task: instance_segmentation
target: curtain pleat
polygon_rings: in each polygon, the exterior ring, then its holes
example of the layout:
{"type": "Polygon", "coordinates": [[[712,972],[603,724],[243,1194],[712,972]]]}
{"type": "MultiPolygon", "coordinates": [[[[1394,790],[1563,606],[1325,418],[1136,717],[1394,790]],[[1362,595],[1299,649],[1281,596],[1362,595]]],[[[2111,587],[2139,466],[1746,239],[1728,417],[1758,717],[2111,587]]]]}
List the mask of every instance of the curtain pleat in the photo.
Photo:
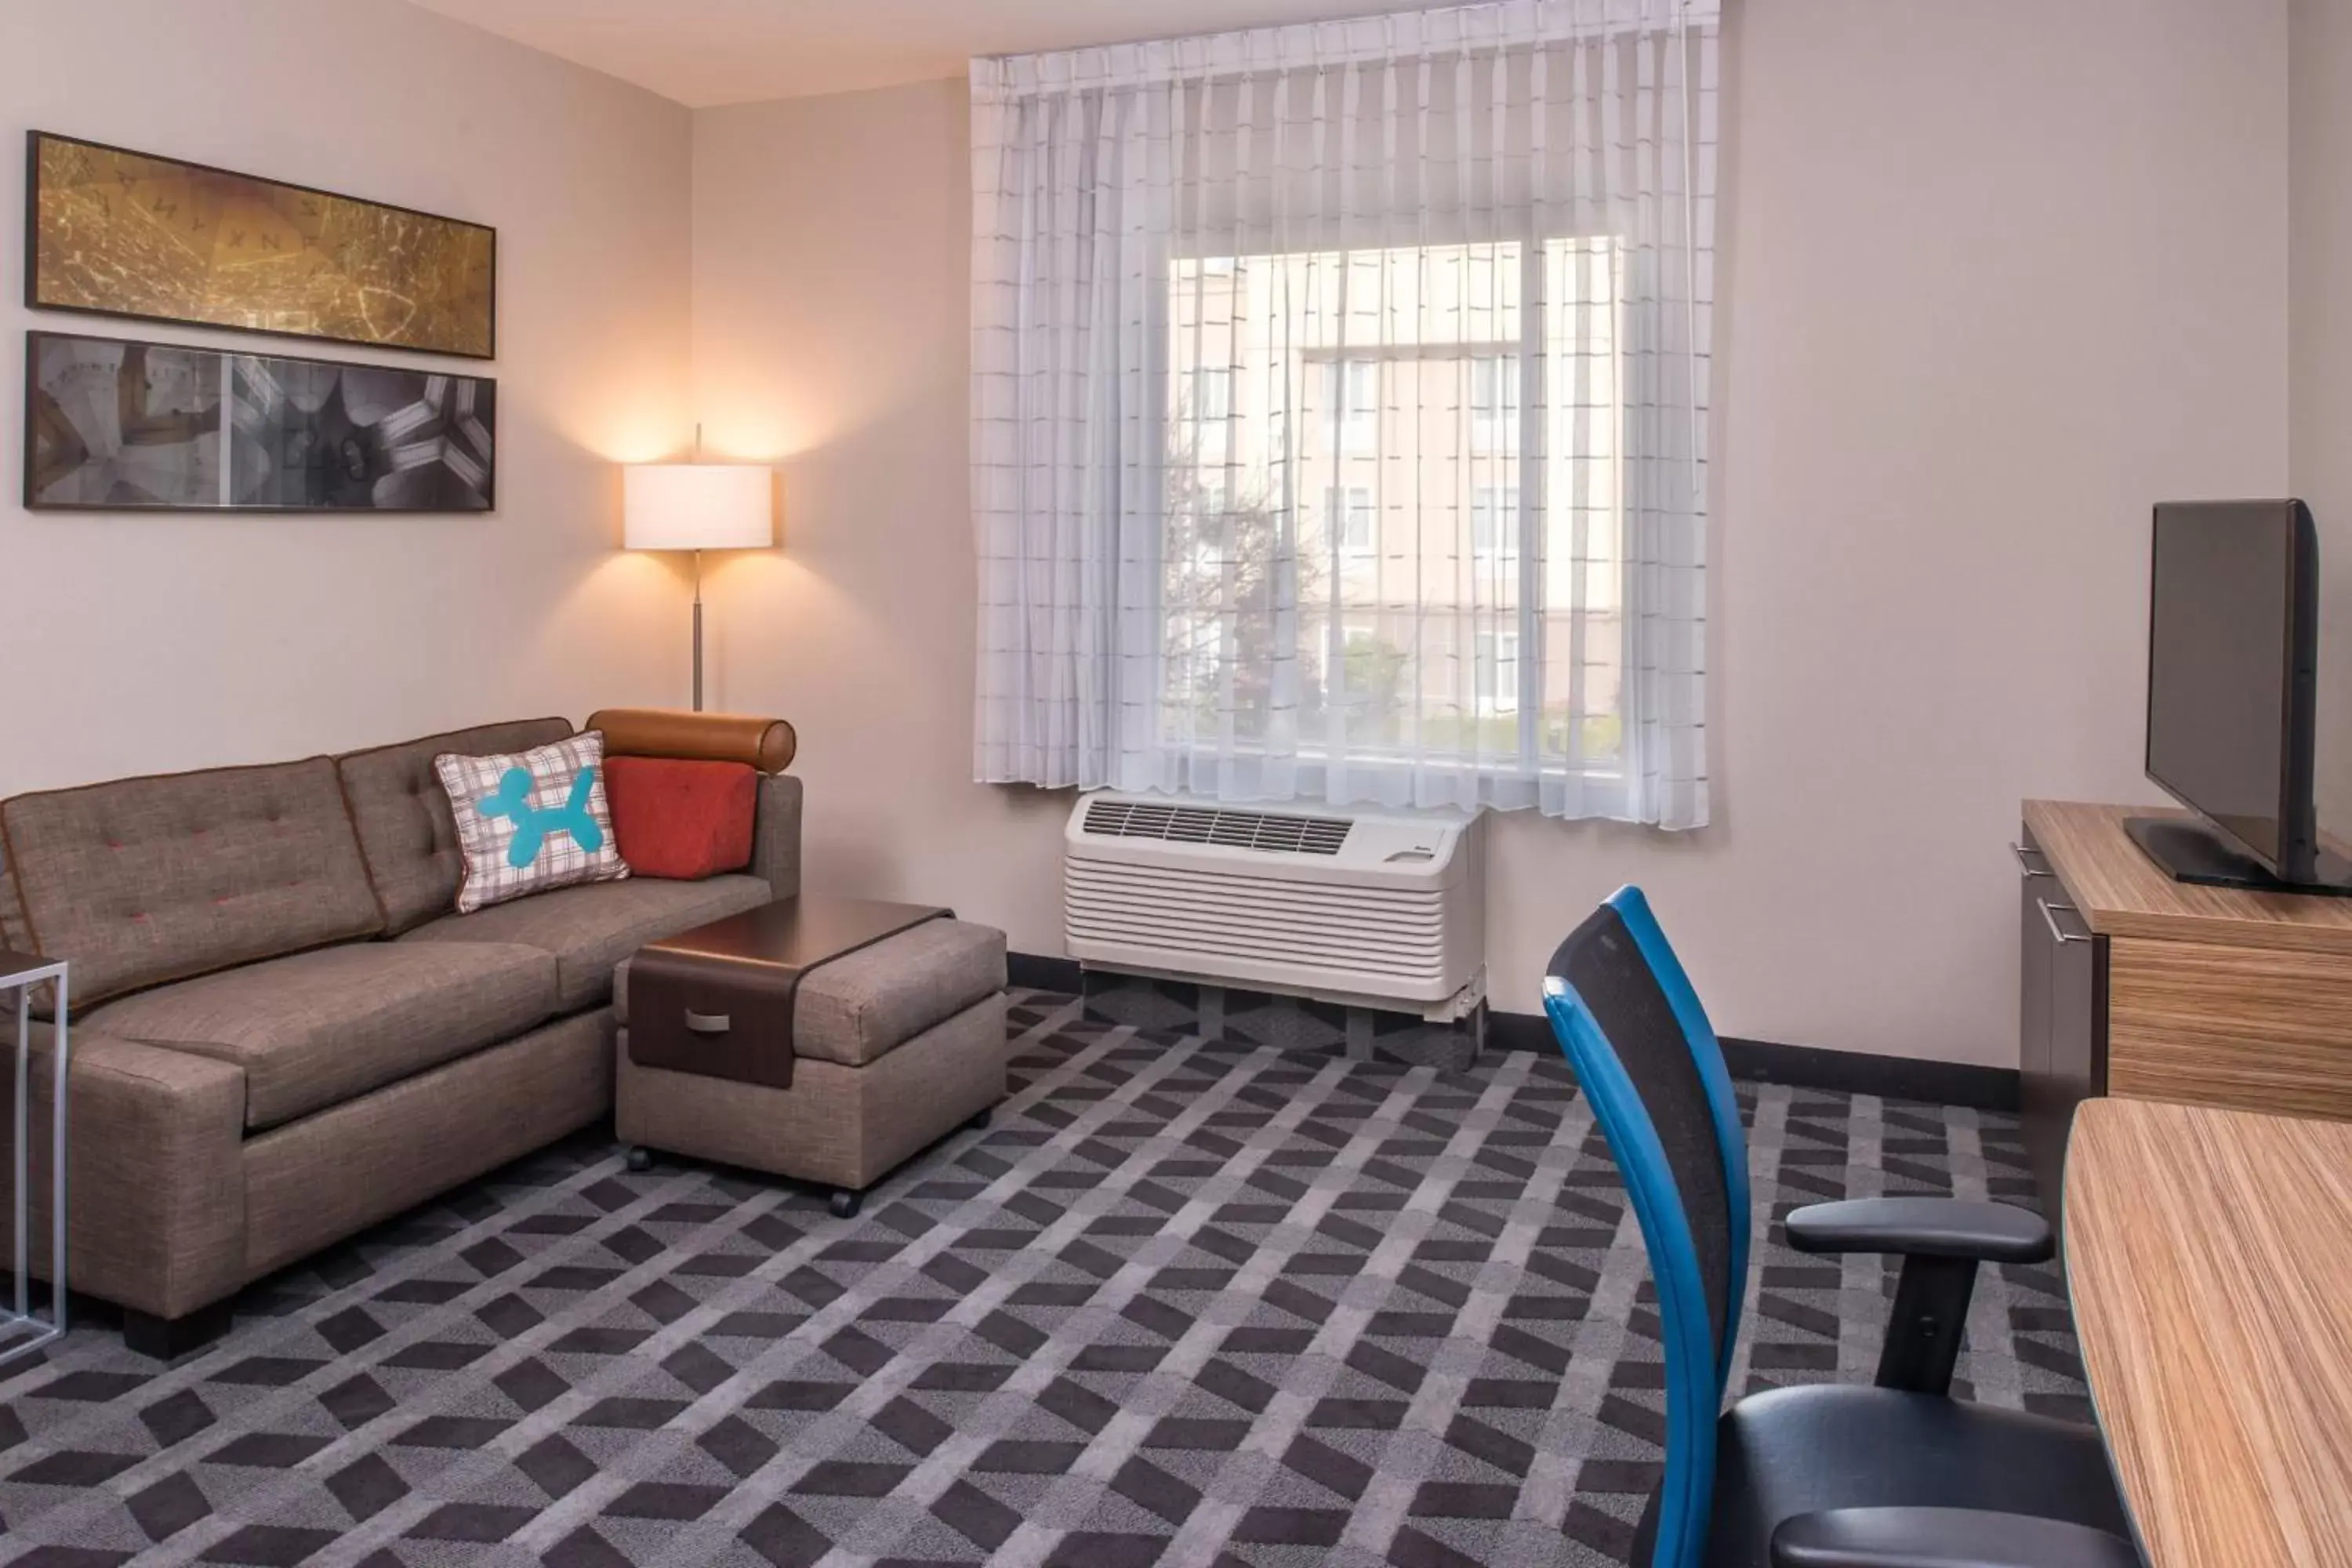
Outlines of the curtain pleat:
{"type": "Polygon", "coordinates": [[[982,781],[1171,791],[1226,800],[1516,809],[1693,827],[1707,820],[1705,563],[1718,0],[1500,0],[1495,4],[973,62],[973,496],[981,593],[974,771],[982,781]]]}

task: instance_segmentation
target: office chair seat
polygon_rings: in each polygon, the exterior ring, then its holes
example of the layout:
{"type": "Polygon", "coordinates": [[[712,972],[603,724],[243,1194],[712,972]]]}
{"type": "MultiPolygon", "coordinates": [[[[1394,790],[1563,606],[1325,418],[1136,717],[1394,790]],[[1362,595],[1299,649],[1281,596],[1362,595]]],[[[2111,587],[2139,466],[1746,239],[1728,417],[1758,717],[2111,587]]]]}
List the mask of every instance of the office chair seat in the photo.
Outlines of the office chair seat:
{"type": "Polygon", "coordinates": [[[1769,1568],[1769,1541],[1781,1520],[1831,1509],[1877,1507],[1973,1508],[2061,1520],[2130,1538],[2100,1436],[2089,1428],[2021,1412],[1962,1403],[1945,1397],[1871,1386],[1820,1385],[1780,1389],[1751,1395],[1734,1405],[1719,1420],[1713,1514],[1702,1563],[1706,1568],[1769,1568]]]}

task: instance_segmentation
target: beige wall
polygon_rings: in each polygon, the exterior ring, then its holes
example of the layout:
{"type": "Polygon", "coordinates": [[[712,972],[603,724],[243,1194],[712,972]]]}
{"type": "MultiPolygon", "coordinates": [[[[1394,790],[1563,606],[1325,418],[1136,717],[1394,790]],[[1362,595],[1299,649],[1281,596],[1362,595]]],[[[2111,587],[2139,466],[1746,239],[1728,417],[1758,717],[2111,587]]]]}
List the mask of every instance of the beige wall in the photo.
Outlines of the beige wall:
{"type": "MultiPolygon", "coordinates": [[[[1648,886],[1724,1032],[1843,1048],[2003,1064],[2015,1061],[2015,874],[2005,849],[2022,795],[2151,799],[2139,773],[2147,511],[2157,498],[2275,492],[2286,480],[2286,0],[1769,0],[1734,11],[1714,616],[1717,824],[1686,837],[1513,816],[1497,820],[1489,924],[1497,1000],[1528,1012],[1547,951],[1592,901],[1624,879],[1648,886]]],[[[940,899],[1007,927],[1018,950],[1059,952],[1056,838],[1067,798],[969,783],[973,578],[964,467],[968,186],[964,90],[947,83],[698,112],[696,118],[695,396],[719,450],[786,460],[787,550],[729,564],[712,592],[727,705],[779,710],[802,726],[815,886],[940,899]]]]}
{"type": "Polygon", "coordinates": [[[2352,10],[2340,0],[2292,0],[2290,100],[2291,297],[2290,489],[2312,506],[2319,531],[2322,570],[2322,635],[2319,689],[2318,789],[2322,820],[2338,833],[2352,832],[2352,10]]]}
{"type": "MultiPolygon", "coordinates": [[[[84,0],[51,5],[0,3],[0,330],[10,342],[0,386],[0,794],[132,772],[268,759],[401,737],[469,720],[673,696],[685,680],[683,584],[657,560],[618,554],[614,458],[667,454],[687,435],[690,114],[651,94],[391,0],[84,0]],[[483,369],[500,383],[499,512],[488,517],[32,515],[21,510],[21,331],[28,326],[248,347],[269,340],[22,310],[20,135],[36,126],[485,221],[500,230],[499,359],[483,369]]],[[[410,364],[436,361],[287,342],[287,352],[410,364]]]]}
{"type": "Polygon", "coordinates": [[[782,551],[726,560],[709,584],[713,706],[779,713],[797,726],[808,796],[805,855],[813,888],[936,900],[1005,928],[1021,951],[1059,952],[1057,834],[1068,797],[970,783],[976,581],[966,469],[970,186],[965,89],[953,82],[698,111],[695,117],[694,395],[712,453],[783,459],[782,551]]]}

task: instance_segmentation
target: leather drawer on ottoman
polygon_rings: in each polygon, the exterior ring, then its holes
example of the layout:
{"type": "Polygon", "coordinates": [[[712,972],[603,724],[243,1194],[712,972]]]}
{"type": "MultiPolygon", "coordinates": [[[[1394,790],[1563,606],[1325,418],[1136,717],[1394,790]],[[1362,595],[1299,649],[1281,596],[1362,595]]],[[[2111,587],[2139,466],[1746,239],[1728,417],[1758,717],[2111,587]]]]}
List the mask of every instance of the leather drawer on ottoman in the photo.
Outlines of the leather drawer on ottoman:
{"type": "Polygon", "coordinates": [[[649,946],[629,962],[636,997],[637,1017],[632,1057],[644,1065],[777,1088],[791,1088],[794,1055],[784,1037],[793,1026],[794,972],[764,965],[723,966],[649,946]]]}

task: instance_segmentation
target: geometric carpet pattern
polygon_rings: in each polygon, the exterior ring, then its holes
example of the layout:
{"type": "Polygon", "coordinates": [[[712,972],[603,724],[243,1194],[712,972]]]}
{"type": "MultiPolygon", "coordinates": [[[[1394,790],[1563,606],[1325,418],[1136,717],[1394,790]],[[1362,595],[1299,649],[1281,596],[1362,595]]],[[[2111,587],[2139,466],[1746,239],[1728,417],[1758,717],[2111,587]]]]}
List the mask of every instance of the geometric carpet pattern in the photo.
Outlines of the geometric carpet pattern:
{"type": "MultiPolygon", "coordinates": [[[[1166,1568],[1536,1568],[1621,1562],[1662,1458],[1659,1329],[1639,1238],[1605,1147],[1558,1057],[1491,1051],[1462,1073],[1151,1034],[1087,1017],[1070,997],[1017,994],[1015,1091],[990,1128],[957,1133],[871,1194],[858,1219],[835,1220],[812,1191],[679,1162],[632,1174],[608,1139],[583,1136],[528,1159],[248,1291],[227,1339],[169,1369],[130,1354],[104,1326],[85,1325],[0,1387],[0,1554],[19,1564],[639,1565],[1166,1568]]],[[[1893,1275],[1878,1259],[1807,1259],[1782,1247],[1773,1220],[1799,1203],[1889,1191],[2032,1199],[2014,1121],[1990,1113],[1745,1083],[1759,1253],[1736,1387],[1871,1377],[1893,1275]]],[[[1969,1398],[2088,1418],[2060,1281],[2049,1268],[1994,1268],[1979,1283],[1958,1392],[1969,1398]]]]}

